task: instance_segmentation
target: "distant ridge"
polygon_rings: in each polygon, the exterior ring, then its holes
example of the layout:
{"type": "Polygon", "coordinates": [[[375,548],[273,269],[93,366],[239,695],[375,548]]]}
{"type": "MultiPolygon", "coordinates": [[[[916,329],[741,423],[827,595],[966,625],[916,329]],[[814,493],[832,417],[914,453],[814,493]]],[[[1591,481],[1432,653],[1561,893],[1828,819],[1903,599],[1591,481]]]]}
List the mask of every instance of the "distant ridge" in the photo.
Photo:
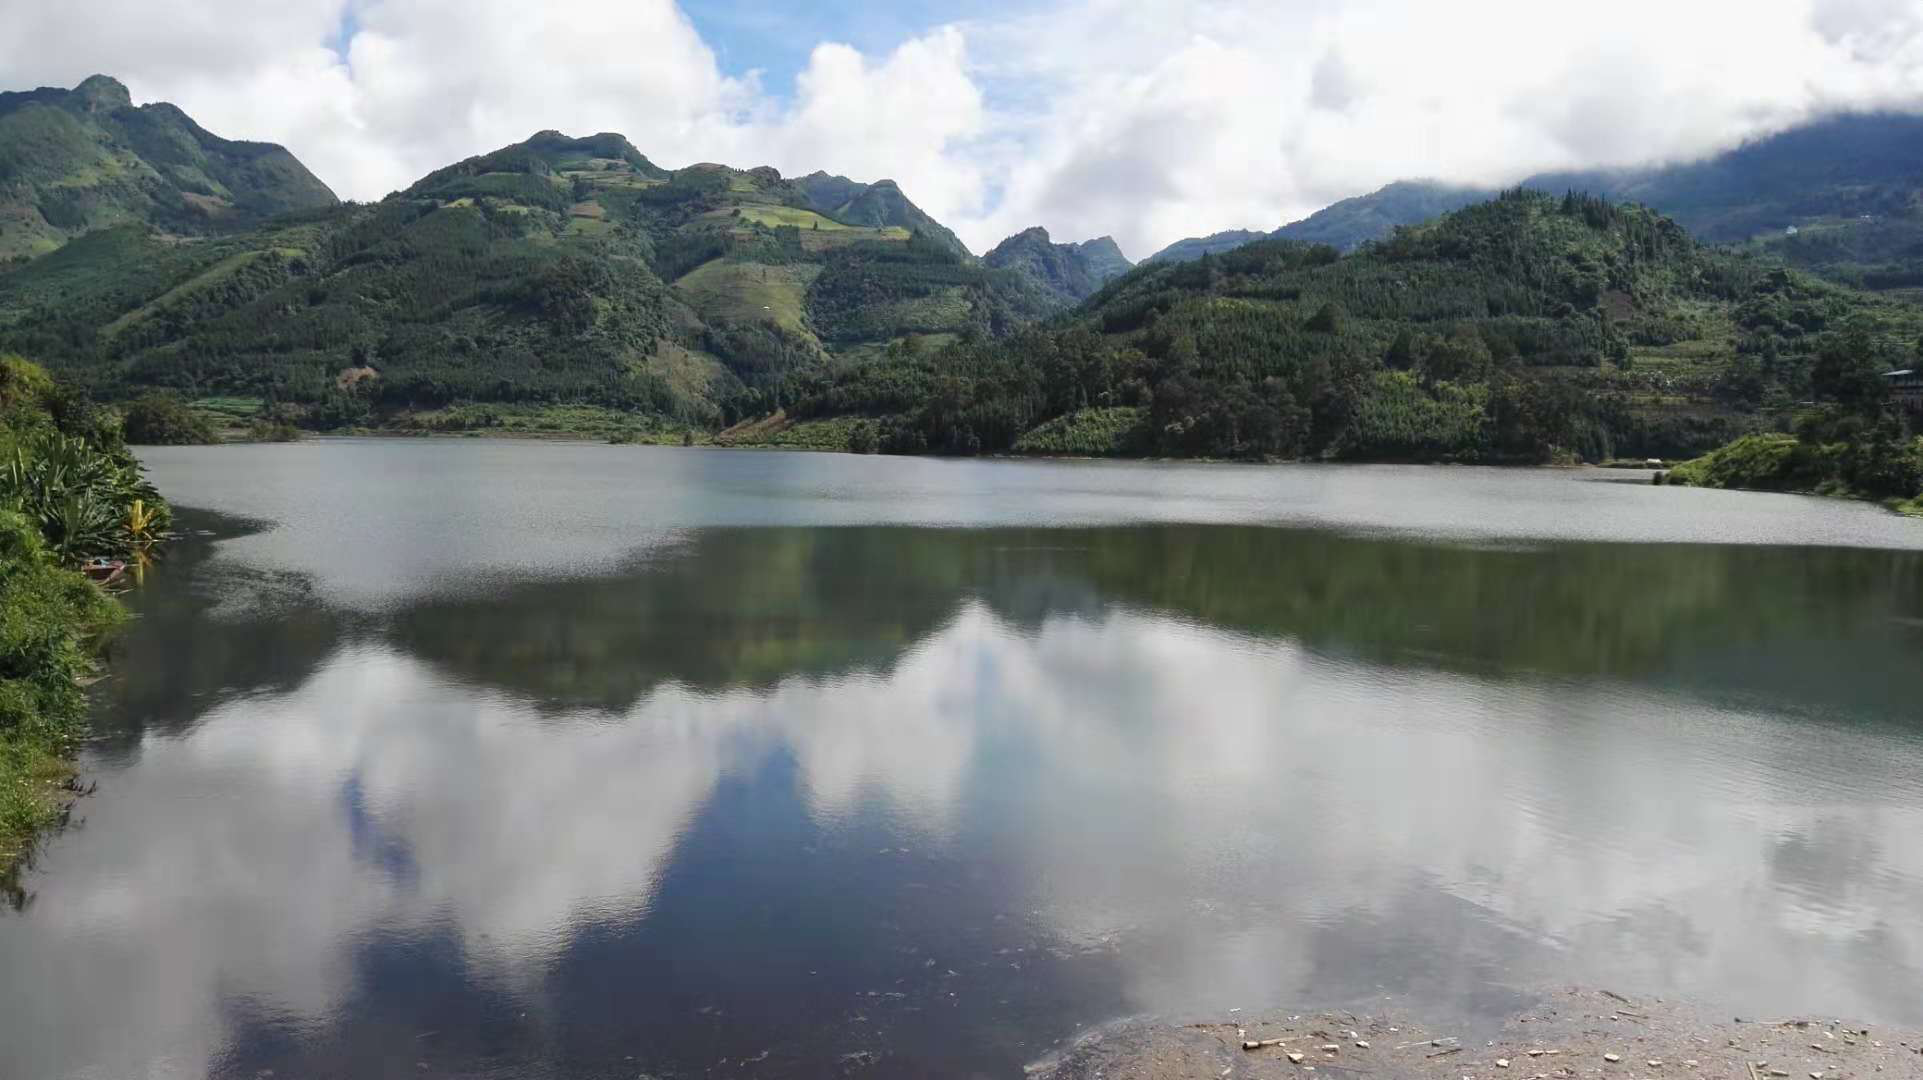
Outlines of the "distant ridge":
{"type": "Polygon", "coordinates": [[[243,230],[279,213],[336,205],[336,195],[286,149],[272,143],[225,140],[206,131],[178,108],[166,102],[135,106],[126,87],[109,76],[94,75],[71,90],[47,87],[31,91],[0,93],[0,259],[42,255],[93,229],[135,223],[187,234],[243,230]]]}
{"type": "MultiPolygon", "coordinates": [[[[1923,289],[1923,116],[1904,113],[1840,114],[1750,142],[1700,161],[1651,168],[1546,172],[1524,179],[1519,186],[1555,194],[1573,190],[1646,205],[1676,220],[1700,240],[1712,243],[1753,243],[1833,279],[1863,287],[1923,289]]],[[[1396,227],[1418,224],[1494,195],[1494,190],[1409,179],[1342,201],[1269,233],[1239,230],[1176,242],[1144,262],[1186,261],[1272,236],[1330,245],[1346,252],[1389,235],[1396,227]]]]}
{"type": "Polygon", "coordinates": [[[993,269],[1011,269],[1026,273],[1066,304],[1078,303],[1092,295],[1110,280],[1128,271],[1132,266],[1111,236],[1075,243],[1054,243],[1045,228],[1032,227],[1005,240],[984,257],[984,264],[993,269]]]}
{"type": "MultiPolygon", "coordinates": [[[[1071,304],[1030,273],[986,267],[889,179],[866,184],[821,172],[790,180],[770,166],[741,169],[711,162],[666,170],[615,132],[578,137],[543,129],[523,141],[444,166],[374,204],[338,204],[332,197],[256,202],[262,221],[183,242],[153,214],[101,214],[100,226],[0,274],[0,350],[31,355],[109,397],[152,386],[280,402],[309,426],[327,429],[391,422],[438,430],[472,421],[445,408],[475,403],[529,410],[582,403],[636,418],[622,423],[716,428],[781,410],[787,381],[852,361],[1010,335],[1071,304]],[[270,206],[305,203],[305,212],[263,216],[270,206]]],[[[113,83],[92,83],[13,113],[151,115],[125,106],[113,83]]],[[[1071,262],[1107,266],[1113,245],[1066,246],[1071,262]]],[[[0,153],[31,158],[31,144],[0,138],[0,153]]],[[[246,143],[260,162],[285,153],[246,143]]]]}

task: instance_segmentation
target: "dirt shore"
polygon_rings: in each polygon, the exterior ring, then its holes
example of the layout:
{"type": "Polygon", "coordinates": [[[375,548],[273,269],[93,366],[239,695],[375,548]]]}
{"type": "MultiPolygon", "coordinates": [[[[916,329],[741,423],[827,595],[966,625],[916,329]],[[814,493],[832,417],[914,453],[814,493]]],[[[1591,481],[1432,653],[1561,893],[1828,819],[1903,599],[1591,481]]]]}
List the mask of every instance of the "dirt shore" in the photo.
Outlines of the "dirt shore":
{"type": "Polygon", "coordinates": [[[1124,1022],[1091,1032],[1058,1054],[1027,1067],[1035,1080],[1222,1080],[1229,1077],[1343,1080],[1355,1076],[1419,1080],[1562,1080],[1579,1076],[1622,1080],[1858,1080],[1870,1077],[1923,1079],[1923,1034],[1815,1017],[1739,1018],[1661,1000],[1636,1000],[1607,991],[1570,990],[1551,993],[1505,1022],[1440,1031],[1390,1007],[1376,1013],[1240,1014],[1198,1023],[1124,1022]]]}

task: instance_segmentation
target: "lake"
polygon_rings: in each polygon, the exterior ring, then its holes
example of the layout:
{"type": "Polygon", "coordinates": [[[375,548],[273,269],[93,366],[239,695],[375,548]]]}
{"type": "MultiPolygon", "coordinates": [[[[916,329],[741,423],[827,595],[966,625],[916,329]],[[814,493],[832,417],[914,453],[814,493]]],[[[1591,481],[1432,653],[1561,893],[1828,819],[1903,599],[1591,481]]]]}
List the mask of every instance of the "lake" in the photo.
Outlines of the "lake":
{"type": "Polygon", "coordinates": [[[1692,997],[1742,1013],[1923,1024],[1923,525],[1859,503],[1653,487],[1645,474],[1576,470],[986,462],[491,441],[326,440],[287,445],[149,449],[142,454],[191,535],[130,600],[140,617],[116,644],[83,768],[98,789],[44,848],[0,922],[0,1040],[18,1077],[1011,1076],[1083,1028],[1127,1016],[1220,1017],[1225,1010],[1395,1001],[1440,1017],[1494,1017],[1551,984],[1692,997]]]}

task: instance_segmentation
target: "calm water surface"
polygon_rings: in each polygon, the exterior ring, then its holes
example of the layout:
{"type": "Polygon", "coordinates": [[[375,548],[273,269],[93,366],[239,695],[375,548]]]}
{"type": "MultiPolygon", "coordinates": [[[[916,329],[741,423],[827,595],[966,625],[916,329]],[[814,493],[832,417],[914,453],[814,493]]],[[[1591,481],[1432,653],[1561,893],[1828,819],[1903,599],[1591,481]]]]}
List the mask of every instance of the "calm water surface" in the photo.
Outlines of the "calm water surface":
{"type": "Polygon", "coordinates": [[[1875,1023],[1923,1024],[1923,525],[1850,503],[1653,488],[1643,474],[1427,469],[984,463],[515,443],[344,441],[148,451],[154,476],[197,530],[143,592],[100,694],[82,824],[49,842],[0,925],[0,1046],[19,1077],[1010,1076],[1082,1027],[1124,1016],[1396,999],[1444,1018],[1495,1015],[1540,985],[1577,983],[1710,1000],[1742,1013],[1851,1015],[1875,1023]]]}

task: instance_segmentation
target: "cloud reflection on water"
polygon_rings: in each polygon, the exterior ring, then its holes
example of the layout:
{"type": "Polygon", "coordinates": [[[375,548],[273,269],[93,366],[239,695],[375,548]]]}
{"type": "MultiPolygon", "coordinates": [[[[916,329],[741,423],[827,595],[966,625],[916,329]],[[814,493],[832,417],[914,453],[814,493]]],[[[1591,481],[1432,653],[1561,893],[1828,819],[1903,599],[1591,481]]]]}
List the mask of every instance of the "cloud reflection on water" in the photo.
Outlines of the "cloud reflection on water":
{"type": "MultiPolygon", "coordinates": [[[[144,1073],[160,1056],[192,1075],[219,1060],[234,1001],[251,1002],[309,1033],[348,1023],[371,988],[355,957],[375,943],[453,936],[473,985],[494,988],[536,1011],[585,935],[664,917],[662,879],[702,853],[686,849],[701,822],[723,813],[722,784],[758,791],[773,762],[791,762],[824,872],[847,890],[887,890],[923,877],[975,921],[1023,916],[1054,951],[1026,962],[1068,972],[1099,967],[1130,1010],[1186,1010],[1359,995],[1380,981],[1450,1007],[1499,983],[1575,980],[1706,995],[1739,1006],[1916,1022],[1915,998],[1887,992],[1923,984],[1923,796],[1913,750],[1881,729],[1823,725],[1611,681],[1485,677],[1353,660],[1114,605],[1017,623],[970,599],[885,665],[781,676],[759,685],[699,689],[670,677],[621,710],[557,715],[458,668],[425,662],[370,636],[340,646],[294,689],[230,699],[178,734],[149,733],[87,806],[87,827],[56,842],[27,917],[0,926],[0,961],[34,979],[8,981],[5,1028],[41,1034],[27,1045],[34,1073],[144,1073]],[[879,834],[912,858],[866,863],[837,839],[879,834]]],[[[695,936],[670,948],[692,992],[723,942],[695,936]]],[[[803,896],[782,908],[784,935],[832,918],[832,898],[803,896]]],[[[749,871],[722,865],[701,870],[704,887],[726,890],[749,871]]],[[[741,859],[787,859],[747,830],[741,859]]],[[[974,1010],[960,1024],[979,1031],[1004,1021],[974,1010]]]]}

